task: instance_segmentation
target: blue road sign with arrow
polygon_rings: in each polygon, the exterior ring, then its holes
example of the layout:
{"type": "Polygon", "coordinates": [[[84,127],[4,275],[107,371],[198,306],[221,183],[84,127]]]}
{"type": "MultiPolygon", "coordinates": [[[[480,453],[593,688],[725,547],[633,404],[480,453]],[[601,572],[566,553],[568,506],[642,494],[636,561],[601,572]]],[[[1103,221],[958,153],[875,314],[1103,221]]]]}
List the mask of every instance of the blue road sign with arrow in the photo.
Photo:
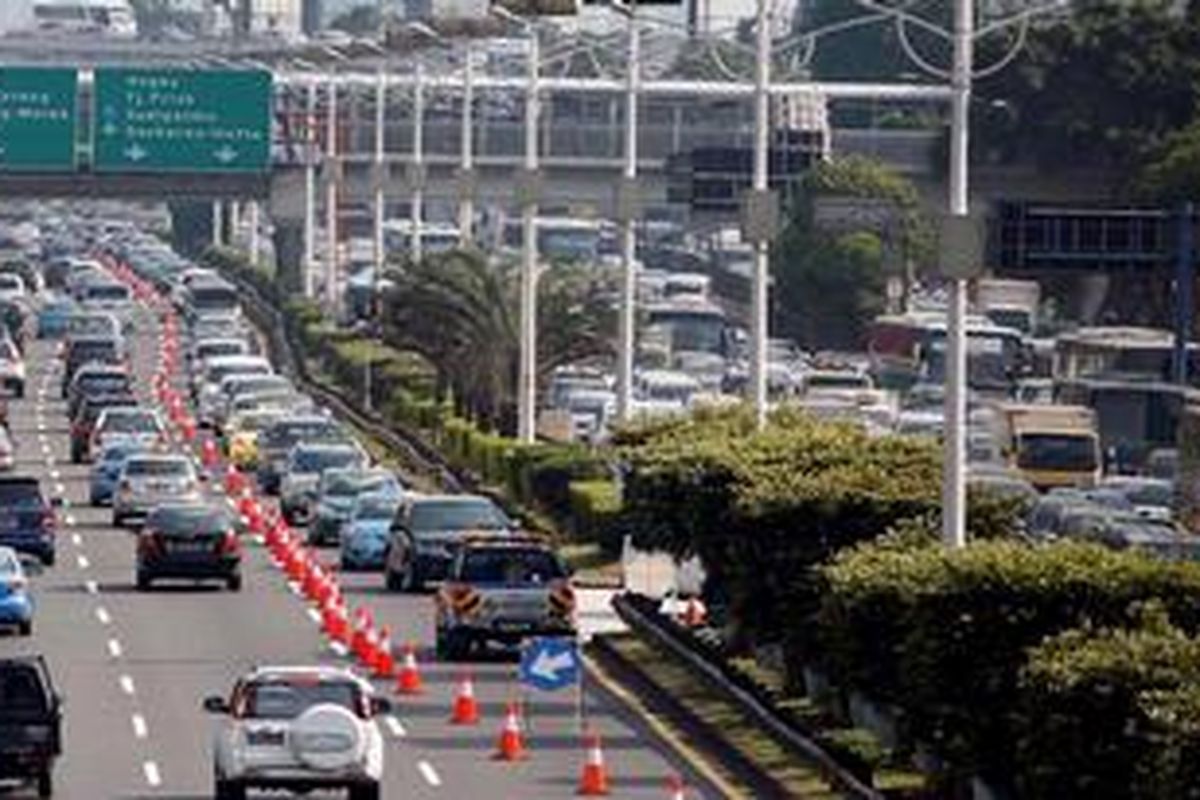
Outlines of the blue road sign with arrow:
{"type": "Polygon", "coordinates": [[[581,675],[581,659],[577,641],[571,637],[535,637],[528,640],[521,652],[521,660],[519,670],[519,679],[521,683],[543,691],[556,691],[578,685],[581,675]]]}

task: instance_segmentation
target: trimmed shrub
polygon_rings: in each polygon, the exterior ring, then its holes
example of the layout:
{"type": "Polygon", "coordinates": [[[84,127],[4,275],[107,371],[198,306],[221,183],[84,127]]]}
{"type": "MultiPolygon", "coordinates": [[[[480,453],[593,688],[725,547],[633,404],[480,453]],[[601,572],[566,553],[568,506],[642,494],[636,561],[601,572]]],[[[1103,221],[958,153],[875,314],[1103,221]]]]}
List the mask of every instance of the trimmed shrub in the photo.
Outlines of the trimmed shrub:
{"type": "Polygon", "coordinates": [[[568,490],[569,504],[569,518],[573,535],[578,539],[597,543],[609,556],[620,553],[624,530],[622,523],[620,490],[611,480],[596,479],[570,482],[568,490]]]}

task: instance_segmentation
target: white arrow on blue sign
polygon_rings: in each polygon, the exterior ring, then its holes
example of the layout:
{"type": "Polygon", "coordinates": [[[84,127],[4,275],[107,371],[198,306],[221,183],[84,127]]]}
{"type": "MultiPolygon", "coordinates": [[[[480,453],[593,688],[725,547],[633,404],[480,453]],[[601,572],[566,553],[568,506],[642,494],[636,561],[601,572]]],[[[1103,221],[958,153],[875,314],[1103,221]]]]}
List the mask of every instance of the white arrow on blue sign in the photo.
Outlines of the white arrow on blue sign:
{"type": "Polygon", "coordinates": [[[521,683],[543,691],[555,691],[574,686],[579,683],[581,674],[581,660],[577,641],[571,637],[535,637],[528,640],[522,649],[519,671],[519,678],[521,683]]]}

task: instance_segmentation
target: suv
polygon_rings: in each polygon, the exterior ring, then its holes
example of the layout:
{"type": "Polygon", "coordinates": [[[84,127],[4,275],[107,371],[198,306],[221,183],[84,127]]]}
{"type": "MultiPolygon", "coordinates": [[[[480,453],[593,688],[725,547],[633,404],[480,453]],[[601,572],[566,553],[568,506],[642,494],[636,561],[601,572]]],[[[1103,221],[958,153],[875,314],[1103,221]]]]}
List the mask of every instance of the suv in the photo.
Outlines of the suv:
{"type": "Polygon", "coordinates": [[[436,596],[436,647],[439,658],[456,660],[467,656],[474,647],[497,643],[514,648],[525,638],[535,636],[575,636],[575,597],[568,568],[546,542],[530,537],[513,537],[508,539],[469,540],[461,547],[445,583],[436,596]]]}
{"type": "Polygon", "coordinates": [[[61,395],[64,400],[68,397],[68,389],[77,371],[85,364],[94,362],[108,364],[127,365],[127,360],[122,340],[118,337],[103,336],[99,337],[83,337],[70,340],[65,351],[65,367],[62,374],[61,395]]]}
{"type": "Polygon", "coordinates": [[[54,564],[56,551],[57,516],[55,510],[56,502],[47,501],[36,478],[24,476],[0,477],[0,545],[11,547],[18,552],[36,556],[47,566],[54,564]]]}
{"type": "Polygon", "coordinates": [[[420,592],[427,581],[441,579],[446,576],[462,543],[469,537],[479,538],[485,535],[509,536],[514,528],[512,521],[489,498],[476,495],[424,495],[411,498],[400,506],[391,528],[384,573],[386,589],[420,592]]]}
{"type": "Polygon", "coordinates": [[[215,800],[244,800],[248,788],[278,789],[306,793],[314,789],[347,788],[351,800],[379,800],[385,747],[375,717],[391,710],[388,700],[374,696],[372,686],[346,669],[324,666],[291,667],[259,667],[237,681],[229,698],[217,696],[205,698],[204,710],[227,717],[214,736],[215,800]]]}
{"type": "Polygon", "coordinates": [[[112,408],[137,408],[140,404],[132,394],[124,393],[91,395],[83,400],[71,424],[70,431],[70,458],[72,463],[82,463],[94,454],[91,449],[93,431],[98,420],[105,410],[112,408]]]}
{"type": "Polygon", "coordinates": [[[61,754],[61,701],[53,686],[44,659],[40,656],[0,657],[0,780],[21,780],[36,783],[38,797],[51,797],[53,792],[52,770],[55,759],[61,754]]]}
{"type": "Polygon", "coordinates": [[[297,444],[290,453],[280,485],[280,512],[289,525],[308,524],[315,509],[321,477],[329,469],[365,469],[368,462],[368,456],[356,442],[327,444],[297,444]]]}
{"type": "Polygon", "coordinates": [[[121,366],[102,364],[90,364],[79,369],[68,388],[67,401],[67,415],[74,419],[80,406],[86,398],[99,394],[129,394],[133,393],[134,379],[127,369],[121,366]]]}
{"type": "Polygon", "coordinates": [[[306,414],[287,417],[264,429],[257,435],[257,481],[263,492],[270,494],[278,494],[283,473],[285,472],[290,452],[294,445],[301,442],[308,444],[352,441],[349,435],[332,416],[306,414]]]}

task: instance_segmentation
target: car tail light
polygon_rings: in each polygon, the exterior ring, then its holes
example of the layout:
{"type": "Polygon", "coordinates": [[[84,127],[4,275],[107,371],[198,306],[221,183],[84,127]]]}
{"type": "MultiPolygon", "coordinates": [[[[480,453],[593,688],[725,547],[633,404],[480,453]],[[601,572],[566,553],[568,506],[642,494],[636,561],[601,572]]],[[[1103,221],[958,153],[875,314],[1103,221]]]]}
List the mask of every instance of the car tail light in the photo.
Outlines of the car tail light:
{"type": "Polygon", "coordinates": [[[138,542],[138,549],[144,555],[157,555],[162,553],[164,549],[164,544],[162,535],[156,530],[149,529],[144,531],[139,535],[138,542]]]}
{"type": "Polygon", "coordinates": [[[240,542],[235,531],[231,529],[226,531],[223,536],[219,539],[217,546],[217,552],[222,555],[227,554],[236,554],[240,552],[241,547],[240,542]]]}
{"type": "Polygon", "coordinates": [[[472,614],[478,610],[482,601],[482,595],[471,586],[459,583],[447,583],[443,588],[442,592],[446,601],[454,612],[461,614],[472,614]]]}
{"type": "Polygon", "coordinates": [[[41,524],[42,534],[49,535],[56,533],[57,527],[57,516],[55,512],[52,508],[45,508],[42,513],[41,524]]]}
{"type": "Polygon", "coordinates": [[[565,581],[551,583],[549,594],[549,602],[552,610],[564,616],[568,616],[575,610],[576,600],[574,589],[565,581]]]}

